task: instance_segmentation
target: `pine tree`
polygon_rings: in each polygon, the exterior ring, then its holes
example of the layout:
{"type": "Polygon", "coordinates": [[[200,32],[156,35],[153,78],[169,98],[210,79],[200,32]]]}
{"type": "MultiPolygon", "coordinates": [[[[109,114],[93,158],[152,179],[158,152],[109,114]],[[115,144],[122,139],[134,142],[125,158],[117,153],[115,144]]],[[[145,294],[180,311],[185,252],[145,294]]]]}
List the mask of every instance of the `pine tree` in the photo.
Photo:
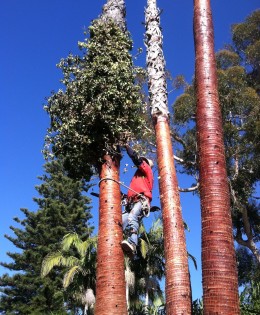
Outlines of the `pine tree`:
{"type": "Polygon", "coordinates": [[[63,294],[62,285],[62,275],[59,270],[52,272],[47,278],[42,279],[40,275],[41,267],[43,259],[49,252],[57,250],[60,242],[66,233],[74,232],[81,236],[83,240],[88,238],[92,231],[92,229],[88,222],[91,217],[90,213],[89,200],[83,193],[87,188],[86,184],[82,181],[76,181],[69,178],[63,168],[62,164],[58,161],[54,161],[45,165],[45,174],[38,178],[43,182],[36,189],[40,196],[34,199],[39,208],[36,212],[30,211],[26,209],[20,209],[25,217],[24,219],[14,218],[15,222],[21,225],[21,227],[10,226],[10,228],[16,236],[4,235],[17,248],[17,252],[8,252],[8,256],[13,260],[9,263],[2,262],[1,265],[9,269],[11,273],[2,275],[0,284],[2,295],[2,299],[0,303],[0,310],[4,314],[49,314],[52,312],[56,314],[67,314],[67,309],[73,308],[70,299],[63,294]]]}

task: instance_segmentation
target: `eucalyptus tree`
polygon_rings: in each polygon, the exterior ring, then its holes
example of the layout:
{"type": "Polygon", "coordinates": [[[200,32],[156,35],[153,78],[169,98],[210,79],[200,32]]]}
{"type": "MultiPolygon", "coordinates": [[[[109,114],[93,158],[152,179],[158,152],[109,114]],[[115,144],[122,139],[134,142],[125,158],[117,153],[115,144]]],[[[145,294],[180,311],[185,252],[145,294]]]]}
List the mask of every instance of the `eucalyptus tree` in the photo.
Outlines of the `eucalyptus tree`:
{"type": "Polygon", "coordinates": [[[191,297],[188,264],[184,227],[180,202],[179,190],[174,161],[169,121],[169,117],[166,82],[165,63],[162,47],[162,35],[160,27],[159,11],[156,5],[156,0],[148,0],[145,14],[146,18],[146,36],[147,56],[146,60],[147,66],[150,103],[156,138],[157,157],[159,177],[159,186],[161,199],[164,234],[166,273],[166,306],[167,314],[191,314],[191,297]]]}
{"type": "Polygon", "coordinates": [[[197,139],[199,162],[200,190],[202,223],[202,272],[203,294],[203,308],[204,314],[215,314],[219,313],[230,314],[239,314],[238,289],[238,283],[231,216],[229,187],[226,166],[221,110],[219,103],[217,84],[217,76],[214,49],[214,36],[210,0],[194,0],[194,30],[195,52],[196,59],[195,64],[196,96],[197,104],[196,117],[197,139]]]}
{"type": "Polygon", "coordinates": [[[123,0],[108,0],[100,17],[92,22],[89,28],[89,38],[85,41],[78,44],[83,51],[83,56],[75,56],[71,55],[61,61],[59,65],[63,72],[64,77],[62,81],[66,89],[53,94],[48,101],[47,110],[51,117],[51,124],[45,143],[50,147],[51,153],[57,156],[61,154],[65,157],[68,170],[72,176],[88,179],[97,170],[100,177],[99,229],[97,263],[96,304],[96,314],[126,314],[127,310],[125,294],[124,263],[123,254],[120,245],[122,239],[120,193],[118,182],[121,155],[118,148],[119,144],[141,133],[144,124],[143,113],[143,105],[140,93],[140,87],[135,82],[136,71],[133,65],[129,51],[132,47],[132,42],[126,30],[125,21],[125,5],[123,0]]]}

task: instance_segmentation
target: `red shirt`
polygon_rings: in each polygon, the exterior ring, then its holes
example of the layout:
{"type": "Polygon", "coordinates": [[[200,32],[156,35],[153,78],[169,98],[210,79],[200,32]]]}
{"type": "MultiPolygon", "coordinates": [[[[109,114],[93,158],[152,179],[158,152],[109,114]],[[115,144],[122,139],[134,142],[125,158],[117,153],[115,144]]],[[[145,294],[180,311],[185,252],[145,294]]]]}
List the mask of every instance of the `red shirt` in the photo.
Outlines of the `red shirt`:
{"type": "MultiPolygon", "coordinates": [[[[138,170],[135,173],[132,179],[129,187],[138,193],[141,193],[145,195],[151,202],[152,198],[152,192],[154,179],[153,177],[153,173],[151,167],[143,160],[141,164],[138,166],[138,170]]],[[[128,197],[132,197],[136,196],[136,193],[129,189],[127,195],[128,197]]]]}

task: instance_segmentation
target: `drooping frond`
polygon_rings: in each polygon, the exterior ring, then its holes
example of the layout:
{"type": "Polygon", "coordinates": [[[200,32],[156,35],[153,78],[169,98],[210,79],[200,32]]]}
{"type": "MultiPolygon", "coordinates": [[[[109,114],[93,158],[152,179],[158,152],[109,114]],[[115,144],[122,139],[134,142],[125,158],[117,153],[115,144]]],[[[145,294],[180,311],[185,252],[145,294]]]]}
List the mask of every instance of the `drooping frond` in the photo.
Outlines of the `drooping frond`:
{"type": "Polygon", "coordinates": [[[145,259],[147,255],[149,248],[148,243],[144,240],[141,238],[140,239],[140,250],[143,258],[145,259]]]}
{"type": "Polygon", "coordinates": [[[61,241],[61,246],[63,250],[64,251],[68,251],[72,246],[73,244],[77,249],[78,244],[82,242],[79,237],[77,233],[67,233],[63,238],[62,243],[61,241]]]}
{"type": "Polygon", "coordinates": [[[47,255],[44,259],[42,263],[41,274],[42,277],[44,277],[56,266],[60,266],[63,259],[63,255],[59,251],[57,252],[51,253],[47,255]]]}
{"type": "Polygon", "coordinates": [[[81,267],[77,265],[75,266],[74,266],[70,269],[66,273],[64,276],[63,283],[63,287],[66,288],[70,285],[70,282],[71,284],[73,280],[75,275],[80,272],[81,272],[81,267]]]}

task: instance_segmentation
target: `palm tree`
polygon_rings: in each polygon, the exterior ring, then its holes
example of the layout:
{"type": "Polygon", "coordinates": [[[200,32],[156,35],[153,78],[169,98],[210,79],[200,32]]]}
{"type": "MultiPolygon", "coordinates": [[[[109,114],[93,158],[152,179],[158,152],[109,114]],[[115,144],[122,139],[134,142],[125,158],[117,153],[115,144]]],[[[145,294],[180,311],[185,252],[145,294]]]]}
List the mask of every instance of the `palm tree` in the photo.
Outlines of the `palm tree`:
{"type": "Polygon", "coordinates": [[[129,267],[125,266],[132,271],[134,278],[133,285],[131,288],[129,296],[129,309],[130,313],[135,311],[140,313],[143,312],[147,313],[154,305],[155,301],[157,301],[158,305],[164,304],[164,297],[160,286],[160,282],[164,276],[165,269],[165,265],[163,253],[163,241],[161,220],[159,219],[154,222],[149,232],[147,234],[143,225],[141,225],[139,230],[140,234],[140,252],[138,252],[138,259],[129,262],[129,267]]]}
{"type": "Polygon", "coordinates": [[[237,269],[232,231],[232,225],[230,207],[230,198],[225,159],[221,112],[218,98],[216,68],[214,50],[214,39],[210,0],[194,0],[194,34],[196,58],[196,64],[195,66],[197,109],[196,113],[197,135],[199,159],[200,191],[202,220],[202,254],[203,300],[204,314],[239,314],[237,269]]]}
{"type": "MultiPolygon", "coordinates": [[[[124,256],[120,244],[123,238],[123,234],[121,226],[122,216],[120,201],[121,198],[119,185],[116,183],[119,181],[120,159],[117,151],[115,155],[107,151],[103,158],[103,162],[101,166],[99,174],[100,178],[99,221],[97,264],[96,302],[95,313],[99,315],[106,314],[114,314],[123,315],[127,313],[125,276],[124,271],[124,256]],[[109,178],[108,181],[103,179],[109,178]]],[[[124,31],[125,29],[125,4],[123,0],[108,0],[103,9],[101,19],[105,22],[112,20],[124,31]]]]}
{"type": "Polygon", "coordinates": [[[148,83],[149,89],[150,102],[156,137],[157,155],[159,178],[159,186],[161,199],[164,235],[166,270],[166,306],[167,314],[191,314],[191,296],[187,254],[185,236],[176,172],[174,162],[170,132],[166,82],[165,67],[165,63],[162,48],[162,36],[160,26],[159,11],[156,6],[156,0],[148,0],[146,12],[146,34],[147,56],[148,83]]]}
{"type": "Polygon", "coordinates": [[[63,279],[63,286],[76,301],[84,305],[84,314],[87,314],[88,306],[93,308],[95,301],[95,294],[94,296],[96,278],[95,274],[96,264],[96,244],[97,242],[96,237],[89,238],[85,241],[82,241],[76,233],[70,233],[65,235],[61,244],[61,251],[50,253],[43,259],[41,274],[43,278],[50,273],[55,267],[63,267],[67,269],[63,279]],[[73,249],[76,249],[76,255],[71,255],[73,249]]]}

